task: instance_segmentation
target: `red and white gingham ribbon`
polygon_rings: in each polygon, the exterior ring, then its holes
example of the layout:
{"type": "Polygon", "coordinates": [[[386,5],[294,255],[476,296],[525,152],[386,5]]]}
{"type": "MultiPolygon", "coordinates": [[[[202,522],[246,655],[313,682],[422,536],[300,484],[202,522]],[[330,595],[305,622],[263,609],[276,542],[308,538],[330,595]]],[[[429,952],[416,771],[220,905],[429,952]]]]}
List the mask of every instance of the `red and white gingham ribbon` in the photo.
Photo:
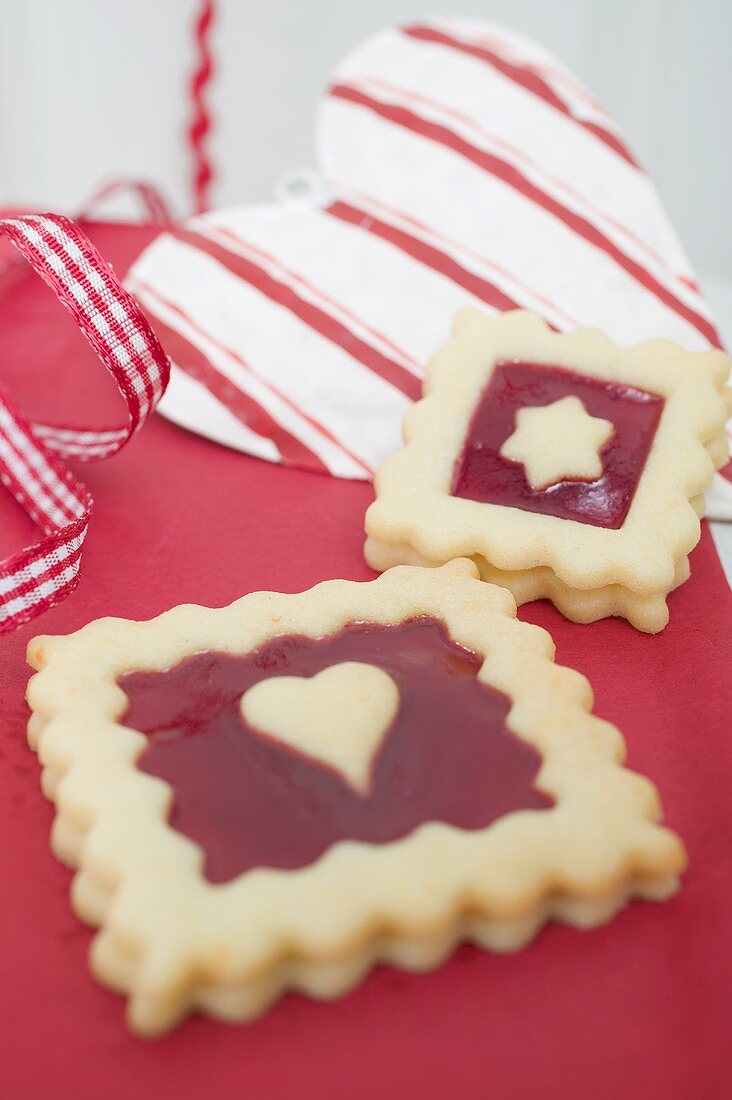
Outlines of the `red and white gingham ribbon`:
{"type": "Polygon", "coordinates": [[[89,461],[108,457],[118,452],[148,419],[165,390],[169,376],[169,362],[142,312],[82,231],[67,218],[55,214],[31,215],[0,219],[0,235],[8,238],[72,313],[80,329],[114,379],[127,405],[127,424],[122,428],[96,429],[29,423],[0,389],[0,480],[43,532],[43,539],[0,563],[0,633],[8,632],[52,607],[72,591],[77,582],[82,549],[93,503],[87,488],[64,466],[63,457],[89,461]]]}

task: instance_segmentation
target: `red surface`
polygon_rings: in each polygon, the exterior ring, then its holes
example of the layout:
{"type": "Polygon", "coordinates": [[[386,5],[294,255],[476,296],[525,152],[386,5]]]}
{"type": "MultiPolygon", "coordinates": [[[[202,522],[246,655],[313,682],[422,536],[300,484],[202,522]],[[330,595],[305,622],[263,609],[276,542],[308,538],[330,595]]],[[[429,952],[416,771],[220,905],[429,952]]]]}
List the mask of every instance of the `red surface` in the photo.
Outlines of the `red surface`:
{"type": "Polygon", "coordinates": [[[476,406],[462,453],[456,467],[452,491],[455,496],[566,518],[615,530],[622,526],[635,494],[663,409],[663,398],[643,390],[582,375],[554,366],[518,361],[499,362],[476,406]],[[611,421],[615,431],[602,448],[602,474],[592,481],[568,478],[536,490],[528,483],[523,465],[500,456],[500,449],[515,430],[517,413],[524,407],[548,405],[568,396],[577,396],[590,416],[611,421]]]}
{"type": "MultiPolygon", "coordinates": [[[[522,616],[553,630],[560,660],[588,674],[595,687],[598,713],[620,725],[628,741],[630,765],[650,775],[660,788],[669,821],[687,843],[691,862],[681,893],[666,905],[635,903],[608,927],[587,934],[553,925],[517,957],[489,956],[466,946],[442,969],[420,978],[381,968],[350,996],[329,1006],[291,995],[254,1026],[236,1027],[196,1018],[154,1044],[129,1037],[123,1025],[122,1000],[93,983],[85,962],[91,934],[74,919],[68,904],[69,873],[50,854],[47,839],[53,813],[39,792],[37,762],[24,743],[24,645],[35,632],[67,632],[102,614],[148,617],[184,600],[220,605],[253,588],[299,590],[327,577],[369,577],[361,558],[362,518],[371,488],[240,457],[155,418],[118,458],[82,471],[97,500],[78,590],[67,602],[0,643],[0,944],[0,1094],[18,1100],[130,1100],[212,1096],[219,1100],[366,1100],[414,1097],[420,1100],[508,1100],[570,1098],[716,1100],[728,1094],[732,990],[732,740],[729,735],[731,602],[708,532],[692,557],[692,580],[671,597],[671,625],[658,637],[643,636],[619,621],[573,626],[544,604],[522,610],[522,616]]],[[[61,416],[81,404],[103,423],[115,409],[112,385],[44,287],[31,275],[0,292],[0,373],[29,413],[61,416]]],[[[109,227],[92,231],[102,252],[123,269],[150,234],[109,227]]],[[[31,525],[0,495],[0,551],[18,547],[31,525]]]]}
{"type": "Polygon", "coordinates": [[[165,671],[131,673],[120,681],[131,703],[124,723],[151,736],[138,767],[169,782],[175,794],[170,823],[204,848],[204,873],[212,882],[224,882],[258,865],[293,869],[309,865],[340,839],[382,844],[403,837],[427,821],[443,821],[464,829],[482,828],[512,810],[545,808],[554,802],[533,786],[542,761],[539,753],[505,728],[509,697],[476,679],[482,658],[451,641],[442,624],[426,617],[395,626],[357,622],[331,637],[278,636],[246,656],[202,652],[165,671]],[[348,661],[361,662],[383,669],[399,686],[399,709],[375,754],[367,794],[357,791],[337,770],[250,726],[241,714],[240,699],[254,684],[274,675],[312,677],[326,668],[348,661]]]}

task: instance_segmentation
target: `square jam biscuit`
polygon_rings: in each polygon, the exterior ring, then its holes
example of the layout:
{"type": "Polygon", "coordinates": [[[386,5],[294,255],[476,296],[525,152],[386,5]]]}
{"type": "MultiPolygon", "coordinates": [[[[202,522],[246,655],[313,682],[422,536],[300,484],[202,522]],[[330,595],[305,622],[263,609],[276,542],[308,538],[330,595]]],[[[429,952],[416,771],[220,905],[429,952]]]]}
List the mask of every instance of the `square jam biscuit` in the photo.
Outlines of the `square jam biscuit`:
{"type": "Polygon", "coordinates": [[[180,606],[149,622],[102,619],[67,637],[40,637],[30,643],[30,740],[44,765],[43,788],[57,809],[51,842],[58,857],[77,869],[71,900],[81,918],[100,928],[91,952],[91,967],[101,982],[128,995],[130,1024],[138,1033],[158,1034],[193,1009],[231,1020],[252,1019],[289,987],[318,998],[334,998],[358,983],[377,961],[416,971],[437,966],[461,939],[498,952],[519,949],[551,918],[588,928],[610,919],[632,896],[661,900],[675,891],[685,858],[679,838],[658,824],[661,809],[653,784],[621,766],[625,748],[617,729],[591,714],[592,691],[582,675],[554,664],[552,640],[542,629],[517,621],[511,593],[480,581],[475,564],[461,559],[438,569],[396,568],[371,583],[329,581],[301,594],[253,593],[224,609],[180,606]]]}
{"type": "Polygon", "coordinates": [[[423,398],[406,413],[404,424],[405,448],[384,460],[376,476],[376,500],[366,513],[366,561],[379,572],[397,564],[439,565],[461,555],[473,559],[484,579],[509,588],[519,603],[548,596],[566,617],[582,623],[617,614],[648,633],[661,630],[668,622],[667,594],[689,576],[688,555],[699,539],[704,490],[727,459],[725,383],[730,363],[722,352],[690,353],[663,339],[621,349],[596,330],[555,334],[536,316],[520,311],[492,316],[467,308],[456,316],[452,340],[429,364],[423,398]]]}

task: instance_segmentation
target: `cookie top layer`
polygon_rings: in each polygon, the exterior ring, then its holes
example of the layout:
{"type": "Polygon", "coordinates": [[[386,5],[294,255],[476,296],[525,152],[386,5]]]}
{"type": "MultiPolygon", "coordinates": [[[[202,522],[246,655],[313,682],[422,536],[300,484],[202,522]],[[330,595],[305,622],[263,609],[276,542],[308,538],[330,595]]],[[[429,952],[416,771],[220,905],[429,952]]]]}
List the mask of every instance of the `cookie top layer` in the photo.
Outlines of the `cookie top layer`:
{"type": "MultiPolygon", "coordinates": [[[[619,766],[625,749],[617,729],[590,714],[593,693],[583,676],[553,664],[553,645],[546,632],[517,620],[509,592],[478,580],[475,565],[462,559],[438,569],[396,568],[371,583],[329,581],[301,594],[254,593],[221,610],[182,605],[147,623],[103,619],[66,638],[38,637],[29,646],[29,661],[40,672],[29,682],[30,738],[45,766],[45,786],[58,806],[53,844],[60,855],[80,868],[73,899],[84,918],[102,926],[92,957],[96,974],[131,995],[131,1023],[142,1032],[160,1031],[194,1004],[229,1005],[232,990],[241,988],[245,1014],[260,1010],[293,977],[286,960],[298,957],[305,988],[343,988],[356,981],[384,928],[408,952],[427,936],[437,959],[441,944],[459,935],[467,915],[501,929],[499,942],[520,945],[547,919],[558,893],[575,920],[603,920],[634,892],[663,897],[672,889],[685,858],[678,838],[658,825],[659,801],[652,784],[619,766]],[[439,623],[443,638],[429,660],[453,660],[458,646],[465,689],[486,698],[495,711],[495,729],[484,727],[488,741],[503,727],[512,750],[492,758],[507,784],[519,757],[519,796],[491,813],[479,798],[472,804],[486,819],[459,820],[433,807],[378,839],[336,836],[293,868],[258,865],[216,884],[205,877],[205,848],[174,824],[175,781],[145,769],[145,755],[155,740],[124,723],[139,713],[122,688],[130,676],[163,677],[208,653],[235,665],[253,654],[266,655],[273,677],[283,670],[270,662],[274,641],[318,655],[305,671],[319,674],[356,660],[390,675],[405,706],[400,668],[422,649],[405,638],[387,659],[383,647],[343,648],[338,639],[359,637],[358,623],[386,638],[424,621],[439,623]]],[[[324,772],[329,768],[357,801],[362,777],[327,747],[330,734],[297,728],[291,712],[266,697],[248,709],[243,682],[240,706],[269,739],[304,738],[296,749],[324,772]]],[[[456,753],[467,730],[469,708],[436,732],[453,740],[456,753]]],[[[432,779],[439,789],[447,745],[435,743],[432,779]]],[[[483,776],[477,755],[473,792],[502,778],[483,776]]],[[[389,721],[390,702],[378,687],[380,722],[389,721]]],[[[410,784],[411,753],[402,762],[402,782],[410,784]]],[[[379,783],[377,763],[369,780],[375,795],[379,783]]],[[[306,789],[289,786],[293,798],[309,797],[306,789]]],[[[359,729],[357,757],[363,754],[364,729],[359,729]]],[[[344,714],[342,737],[350,738],[344,714]]],[[[206,813],[216,813],[215,796],[206,813]]]]}
{"type": "Polygon", "coordinates": [[[378,543],[411,547],[420,561],[439,563],[460,555],[483,557],[492,567],[511,573],[546,567],[565,585],[580,590],[616,584],[642,596],[668,592],[677,579],[677,565],[699,540],[698,500],[725,459],[724,423],[727,413],[724,389],[730,363],[722,352],[688,353],[665,339],[620,349],[598,331],[553,332],[538,317],[521,311],[490,316],[470,307],[456,315],[451,342],[430,362],[422,400],[407,412],[404,423],[405,448],[385,460],[376,476],[377,499],[367,511],[366,534],[378,543]]]}

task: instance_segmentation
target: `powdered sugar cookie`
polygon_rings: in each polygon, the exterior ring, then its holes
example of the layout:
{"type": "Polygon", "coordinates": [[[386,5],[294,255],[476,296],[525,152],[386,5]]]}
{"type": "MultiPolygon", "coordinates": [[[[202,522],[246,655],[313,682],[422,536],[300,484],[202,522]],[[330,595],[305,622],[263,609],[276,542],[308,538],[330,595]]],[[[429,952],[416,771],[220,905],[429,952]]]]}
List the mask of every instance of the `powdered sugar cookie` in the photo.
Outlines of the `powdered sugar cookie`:
{"type": "Polygon", "coordinates": [[[58,809],[51,841],[58,857],[77,868],[71,900],[81,918],[100,928],[90,955],[99,980],[129,996],[129,1022],[137,1032],[156,1035],[194,1008],[232,1021],[252,1018],[289,987],[319,998],[334,998],[356,984],[377,960],[415,971],[437,966],[463,938],[499,952],[520,948],[550,917],[586,928],[608,920],[631,896],[662,899],[674,892],[685,857],[679,839],[659,825],[659,799],[651,783],[622,767],[623,741],[615,728],[590,714],[592,691],[582,675],[553,664],[553,642],[543,630],[515,620],[515,603],[507,590],[480,582],[475,565],[462,559],[438,569],[397,568],[371,583],[329,581],[297,596],[256,592],[221,610],[182,605],[149,622],[102,619],[67,637],[39,637],[30,644],[30,739],[44,766],[43,787],[58,809]]]}
{"type": "Polygon", "coordinates": [[[457,314],[452,341],[430,362],[423,399],[407,412],[404,423],[405,449],[385,459],[376,476],[377,499],[366,515],[366,559],[378,571],[399,563],[437,565],[463,554],[476,562],[484,579],[508,587],[519,603],[547,596],[568,618],[582,622],[619,614],[645,632],[662,630],[668,619],[666,595],[689,576],[687,556],[698,540],[704,491],[727,458],[725,383],[730,363],[722,352],[687,353],[665,339],[620,349],[595,330],[556,335],[538,318],[521,310],[492,317],[470,308],[457,314]]]}

